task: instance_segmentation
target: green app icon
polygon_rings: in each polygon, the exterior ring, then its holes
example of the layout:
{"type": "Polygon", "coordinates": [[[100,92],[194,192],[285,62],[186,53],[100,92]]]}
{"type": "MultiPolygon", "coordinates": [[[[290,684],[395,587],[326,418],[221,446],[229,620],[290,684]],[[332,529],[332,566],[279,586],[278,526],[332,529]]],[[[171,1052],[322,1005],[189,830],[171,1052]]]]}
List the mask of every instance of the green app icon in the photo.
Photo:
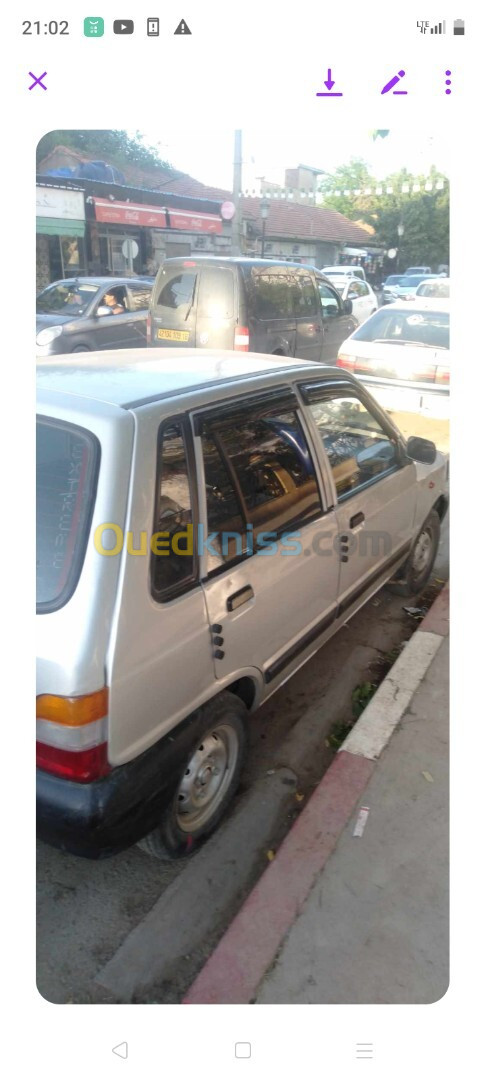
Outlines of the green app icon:
{"type": "Polygon", "coordinates": [[[104,19],[99,17],[84,18],[84,35],[88,37],[101,37],[104,33],[104,19]]]}

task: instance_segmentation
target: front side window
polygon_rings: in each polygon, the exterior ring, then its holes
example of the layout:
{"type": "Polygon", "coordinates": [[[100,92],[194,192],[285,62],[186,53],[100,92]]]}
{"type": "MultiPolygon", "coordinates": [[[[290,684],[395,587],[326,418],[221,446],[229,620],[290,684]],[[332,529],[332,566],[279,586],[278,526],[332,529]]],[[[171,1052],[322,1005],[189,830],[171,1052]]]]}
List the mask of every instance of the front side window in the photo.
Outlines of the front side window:
{"type": "Polygon", "coordinates": [[[322,400],[311,400],[310,408],[331,467],[339,502],[364,485],[378,479],[399,467],[398,441],[393,439],[358,397],[351,394],[328,395],[323,393],[322,400]]]}
{"type": "Polygon", "coordinates": [[[37,422],[37,444],[36,455],[37,477],[37,522],[36,545],[37,567],[37,609],[41,612],[50,612],[63,606],[74,592],[83,564],[96,491],[99,456],[99,444],[95,436],[83,429],[46,418],[39,418],[37,422]]]}
{"type": "Polygon", "coordinates": [[[157,308],[177,316],[182,322],[187,317],[193,303],[197,276],[196,272],[192,270],[187,270],[169,278],[167,272],[163,273],[156,304],[157,308]]]}
{"type": "Polygon", "coordinates": [[[340,303],[337,294],[327,285],[323,281],[318,281],[318,289],[320,297],[323,317],[336,317],[340,312],[340,303]]]}
{"type": "Polygon", "coordinates": [[[314,519],[322,510],[314,466],[297,411],[267,407],[247,409],[233,415],[230,421],[223,418],[205,425],[205,460],[209,526],[217,527],[218,510],[229,529],[242,535],[242,543],[238,552],[235,547],[230,549],[228,558],[252,552],[265,532],[276,536],[287,530],[314,519]],[[219,457],[217,471],[214,456],[206,462],[209,440],[217,447],[219,457]],[[221,478],[221,460],[226,461],[225,484],[220,480],[214,485],[215,469],[221,478]]]}
{"type": "Polygon", "coordinates": [[[159,434],[158,447],[156,500],[153,535],[151,539],[152,549],[152,589],[157,600],[169,599],[192,585],[196,578],[196,560],[195,556],[196,540],[193,534],[193,516],[189,465],[182,420],[164,423],[159,434]]]}

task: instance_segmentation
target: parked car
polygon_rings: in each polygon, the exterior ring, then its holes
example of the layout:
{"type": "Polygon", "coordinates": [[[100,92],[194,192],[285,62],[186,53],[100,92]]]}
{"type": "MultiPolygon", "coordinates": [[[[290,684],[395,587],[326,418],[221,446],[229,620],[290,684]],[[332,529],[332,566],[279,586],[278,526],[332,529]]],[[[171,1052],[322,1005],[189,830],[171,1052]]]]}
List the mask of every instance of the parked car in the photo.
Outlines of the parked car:
{"type": "Polygon", "coordinates": [[[417,288],[423,281],[428,280],[428,275],[404,275],[399,277],[398,281],[392,285],[388,294],[393,302],[397,299],[403,300],[412,299],[415,295],[417,288]]]}
{"type": "Polygon", "coordinates": [[[384,408],[424,414],[438,418],[449,418],[449,393],[450,371],[449,346],[449,313],[447,301],[437,300],[433,308],[428,300],[422,306],[416,298],[412,303],[394,304],[380,309],[352,334],[340,350],[337,365],[356,375],[366,386],[384,408]]]}
{"type": "Polygon", "coordinates": [[[430,275],[432,272],[430,267],[426,266],[421,266],[417,267],[411,267],[407,268],[404,272],[405,275],[414,275],[418,274],[423,275],[430,275]]]}
{"type": "Polygon", "coordinates": [[[445,277],[424,280],[419,286],[416,291],[415,298],[449,299],[450,295],[450,279],[445,277]]]}
{"type": "Polygon", "coordinates": [[[146,325],[150,296],[155,278],[87,277],[62,279],[48,286],[36,298],[36,333],[37,355],[42,356],[62,353],[106,349],[143,347],[146,343],[146,325]]]}
{"type": "Polygon", "coordinates": [[[382,291],[383,289],[383,304],[393,303],[397,297],[393,291],[394,287],[399,281],[402,275],[395,274],[395,275],[388,275],[383,284],[382,291]]]}
{"type": "Polygon", "coordinates": [[[366,281],[366,277],[364,269],[360,266],[346,265],[334,265],[323,267],[321,272],[327,277],[331,279],[336,278],[348,277],[359,278],[364,281],[366,281]]]}
{"type": "Polygon", "coordinates": [[[445,461],[430,442],[416,437],[406,442],[358,380],[336,368],[260,354],[165,349],[127,353],[120,376],[120,352],[44,360],[39,365],[37,565],[38,605],[37,787],[39,836],[66,850],[89,857],[105,856],[141,840],[153,854],[182,854],[192,849],[219,824],[238,786],[247,742],[247,716],[274,692],[388,580],[405,595],[419,593],[430,575],[439,541],[440,521],[446,510],[445,461]]]}
{"type": "Polygon", "coordinates": [[[166,259],[159,270],[153,291],[147,330],[148,344],[153,347],[192,347],[232,349],[241,352],[252,351],[334,364],[342,342],[357,325],[357,320],[352,316],[352,301],[342,301],[338,292],[325,277],[313,268],[294,263],[245,258],[219,258],[211,256],[166,259]]]}
{"type": "Polygon", "coordinates": [[[355,278],[346,278],[341,281],[336,278],[334,282],[334,286],[341,296],[343,300],[351,300],[352,304],[352,313],[359,324],[365,321],[373,312],[377,310],[379,305],[377,297],[370,285],[365,281],[355,278]]]}

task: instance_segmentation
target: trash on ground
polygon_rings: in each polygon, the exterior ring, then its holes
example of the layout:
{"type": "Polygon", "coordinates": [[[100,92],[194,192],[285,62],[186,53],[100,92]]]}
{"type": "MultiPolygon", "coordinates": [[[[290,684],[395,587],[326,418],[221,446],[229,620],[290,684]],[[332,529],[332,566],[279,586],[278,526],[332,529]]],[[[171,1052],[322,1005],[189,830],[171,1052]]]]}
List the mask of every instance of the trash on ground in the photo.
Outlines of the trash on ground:
{"type": "Polygon", "coordinates": [[[304,794],[299,792],[296,792],[295,797],[297,802],[301,803],[304,799],[304,794]]]}
{"type": "Polygon", "coordinates": [[[429,771],[424,770],[426,771],[422,771],[422,775],[428,782],[432,783],[434,782],[434,778],[432,776],[429,771]]]}
{"type": "Polygon", "coordinates": [[[269,769],[266,774],[268,776],[274,775],[275,773],[275,769],[269,769]]]}
{"type": "Polygon", "coordinates": [[[270,862],[274,860],[276,852],[272,849],[267,850],[267,858],[270,862]]]}
{"type": "Polygon", "coordinates": [[[426,609],[422,607],[421,608],[417,607],[410,607],[404,606],[403,609],[407,614],[415,618],[419,618],[426,614],[426,609]]]}
{"type": "Polygon", "coordinates": [[[361,807],[359,810],[355,825],[353,832],[353,837],[361,837],[363,833],[368,817],[371,808],[365,807],[361,807]]]}

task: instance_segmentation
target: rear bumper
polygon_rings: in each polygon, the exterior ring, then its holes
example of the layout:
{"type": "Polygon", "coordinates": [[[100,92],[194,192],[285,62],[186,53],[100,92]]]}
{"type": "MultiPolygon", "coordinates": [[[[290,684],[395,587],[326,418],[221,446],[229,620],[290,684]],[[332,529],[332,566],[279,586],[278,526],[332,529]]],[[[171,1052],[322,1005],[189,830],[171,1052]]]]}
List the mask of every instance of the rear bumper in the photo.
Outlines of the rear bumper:
{"type": "Polygon", "coordinates": [[[450,416],[450,396],[448,388],[434,388],[418,384],[413,384],[391,380],[383,380],[357,375],[358,380],[362,382],[383,408],[389,411],[408,412],[436,419],[448,420],[450,416]]]}
{"type": "Polygon", "coordinates": [[[110,856],[132,845],[156,826],[163,812],[175,793],[183,767],[197,734],[197,715],[185,721],[146,752],[128,763],[115,768],[106,778],[89,784],[82,784],[62,779],[37,769],[37,831],[39,838],[56,847],[74,854],[94,859],[110,856]]]}

